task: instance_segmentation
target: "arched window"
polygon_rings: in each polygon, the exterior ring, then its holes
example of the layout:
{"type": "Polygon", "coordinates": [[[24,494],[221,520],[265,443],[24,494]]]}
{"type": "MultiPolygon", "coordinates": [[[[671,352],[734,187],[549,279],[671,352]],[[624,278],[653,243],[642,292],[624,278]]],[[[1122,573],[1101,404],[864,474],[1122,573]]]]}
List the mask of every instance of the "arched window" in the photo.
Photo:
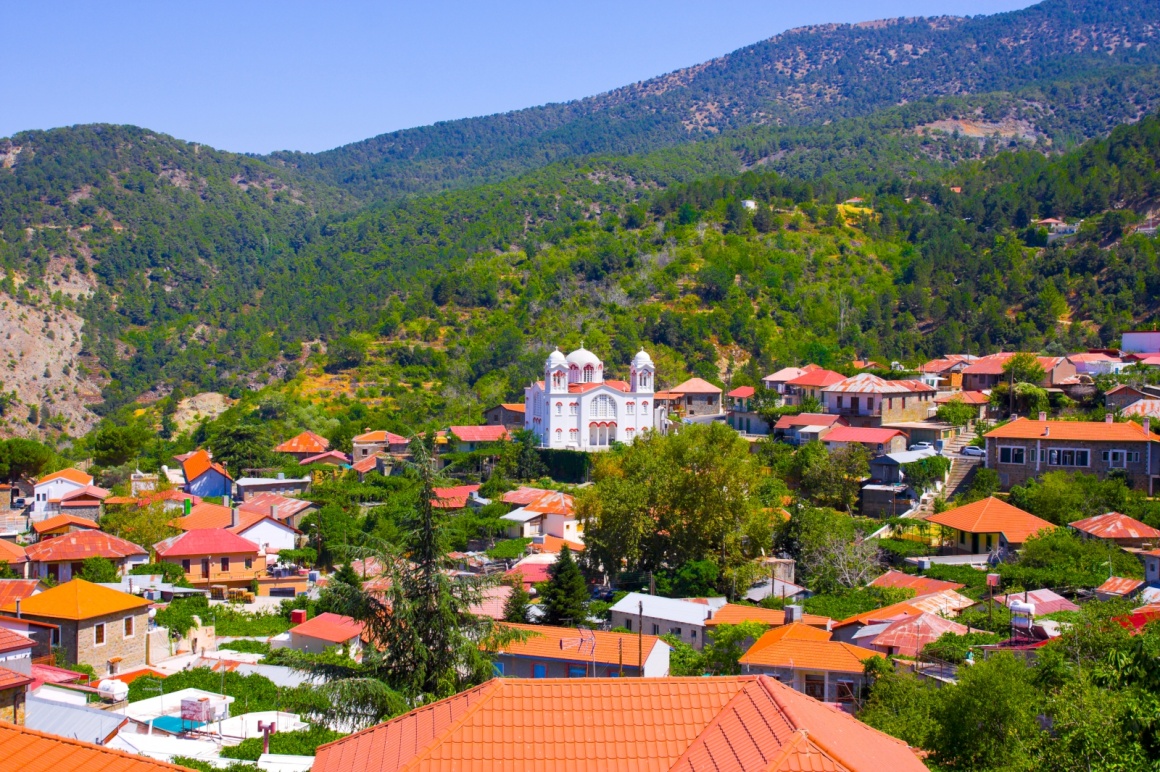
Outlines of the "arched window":
{"type": "Polygon", "coordinates": [[[641,388],[647,388],[649,383],[649,373],[645,372],[640,372],[638,378],[638,383],[641,388]]]}
{"type": "Polygon", "coordinates": [[[625,429],[626,438],[630,440],[633,439],[635,432],[635,428],[629,427],[625,429]]]}
{"type": "Polygon", "coordinates": [[[631,401],[627,401],[625,405],[627,415],[633,415],[635,412],[635,402],[631,401]]]}
{"type": "Polygon", "coordinates": [[[579,430],[576,428],[570,428],[569,431],[569,440],[574,442],[578,440],[579,430]]]}
{"type": "Polygon", "coordinates": [[[555,413],[558,417],[563,415],[563,402],[557,402],[555,406],[555,413]]]}
{"type": "Polygon", "coordinates": [[[642,401],[641,406],[641,411],[643,414],[647,414],[649,405],[648,401],[642,401]]]}
{"type": "Polygon", "coordinates": [[[592,400],[590,404],[590,411],[591,417],[598,418],[615,418],[617,414],[616,408],[616,404],[612,397],[608,395],[600,395],[592,400]]]}
{"type": "Polygon", "coordinates": [[[559,387],[563,385],[565,376],[563,372],[558,371],[553,374],[553,384],[555,387],[559,387]]]}
{"type": "Polygon", "coordinates": [[[555,439],[557,443],[562,442],[563,436],[563,430],[559,428],[555,430],[555,439]]]}
{"type": "Polygon", "coordinates": [[[578,403],[573,401],[569,403],[569,415],[574,416],[578,414],[578,403]]]}
{"type": "Polygon", "coordinates": [[[583,382],[592,382],[594,378],[594,370],[592,365],[585,365],[583,372],[583,382]]]}

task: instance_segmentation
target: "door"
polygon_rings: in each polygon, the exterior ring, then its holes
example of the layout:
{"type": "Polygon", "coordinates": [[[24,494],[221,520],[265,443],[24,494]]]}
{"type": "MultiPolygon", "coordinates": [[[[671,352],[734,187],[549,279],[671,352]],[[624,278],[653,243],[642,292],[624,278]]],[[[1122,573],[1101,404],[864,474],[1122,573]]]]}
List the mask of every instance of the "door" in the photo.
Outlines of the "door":
{"type": "Polygon", "coordinates": [[[825,701],[825,677],[816,675],[806,675],[804,681],[805,693],[809,696],[820,701],[825,701]]]}
{"type": "Polygon", "coordinates": [[[209,558],[201,558],[201,574],[202,578],[208,579],[210,575],[210,562],[209,558]]]}
{"type": "Polygon", "coordinates": [[[978,534],[972,534],[972,554],[979,554],[980,550],[979,549],[980,545],[979,536],[978,534]]]}

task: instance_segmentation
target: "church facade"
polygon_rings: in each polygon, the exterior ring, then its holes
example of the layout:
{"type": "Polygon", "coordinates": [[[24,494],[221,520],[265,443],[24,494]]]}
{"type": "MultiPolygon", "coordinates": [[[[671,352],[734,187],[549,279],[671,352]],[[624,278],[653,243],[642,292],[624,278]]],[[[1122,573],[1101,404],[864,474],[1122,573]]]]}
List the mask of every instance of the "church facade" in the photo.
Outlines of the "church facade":
{"type": "Polygon", "coordinates": [[[629,382],[605,379],[602,361],[589,350],[581,348],[566,356],[557,349],[546,360],[543,379],[525,389],[525,428],[535,434],[542,447],[588,451],[607,449],[614,442],[630,443],[644,431],[661,427],[656,423],[661,420],[654,403],[655,368],[650,356],[642,350],[632,359],[629,382]]]}

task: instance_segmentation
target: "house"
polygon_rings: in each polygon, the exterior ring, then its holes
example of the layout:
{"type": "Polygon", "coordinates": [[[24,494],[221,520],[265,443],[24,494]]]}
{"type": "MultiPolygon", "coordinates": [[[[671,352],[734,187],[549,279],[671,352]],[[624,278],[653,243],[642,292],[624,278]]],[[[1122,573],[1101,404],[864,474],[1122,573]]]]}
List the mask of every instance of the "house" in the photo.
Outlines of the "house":
{"type": "Polygon", "coordinates": [[[97,486],[90,485],[79,489],[68,492],[62,495],[57,506],[59,511],[96,521],[100,516],[103,502],[110,497],[110,492],[97,486]]]}
{"type": "MultiPolygon", "coordinates": [[[[33,651],[35,643],[28,635],[0,627],[0,673],[13,672],[28,676],[32,675],[33,651]]],[[[0,698],[0,719],[2,719],[5,705],[2,695],[0,698]]],[[[0,695],[5,687],[0,684],[0,695]]]]}
{"type": "Polygon", "coordinates": [[[774,392],[784,399],[789,392],[788,383],[793,380],[815,370],[821,369],[818,365],[808,364],[801,368],[795,367],[785,367],[761,379],[764,386],[768,391],[774,392]]]}
{"type": "Polygon", "coordinates": [[[41,732],[12,723],[0,722],[0,755],[11,768],[23,772],[80,772],[90,770],[113,772],[183,772],[187,768],[83,741],[41,732]]]}
{"type": "Polygon", "coordinates": [[[0,563],[7,564],[10,570],[22,577],[27,576],[28,560],[27,554],[25,548],[4,539],[0,539],[0,563]]]}
{"type": "Polygon", "coordinates": [[[383,430],[372,430],[367,428],[364,433],[352,438],[353,461],[357,462],[374,455],[385,452],[396,454],[408,454],[409,440],[399,435],[383,430]]]}
{"type": "Polygon", "coordinates": [[[502,403],[489,408],[484,411],[484,423],[489,426],[501,426],[513,432],[524,428],[525,420],[525,406],[521,403],[502,403]]]}
{"type": "Polygon", "coordinates": [[[940,358],[931,360],[918,367],[919,380],[933,388],[946,391],[955,391],[962,388],[962,371],[974,361],[975,357],[969,355],[951,354],[940,358]]]}
{"type": "Polygon", "coordinates": [[[1102,351],[1091,351],[1069,355],[1065,358],[1075,366],[1077,375],[1089,375],[1089,376],[1120,373],[1127,365],[1121,358],[1102,351]]]}
{"type": "Polygon", "coordinates": [[[905,616],[916,617],[926,612],[948,618],[956,617],[964,609],[976,605],[976,601],[950,589],[943,589],[915,596],[907,600],[854,615],[834,624],[832,630],[837,641],[853,642],[862,630],[869,626],[896,620],[905,616]]]}
{"type": "Polygon", "coordinates": [[[1009,608],[1012,602],[1030,603],[1034,606],[1033,616],[1038,617],[1065,611],[1072,612],[1080,611],[1079,606],[1051,590],[1047,588],[1005,595],[995,596],[994,601],[1009,608]]]}
{"type": "Polygon", "coordinates": [[[231,508],[205,502],[192,508],[190,515],[172,521],[174,525],[184,531],[211,529],[225,529],[258,546],[259,554],[268,555],[295,548],[302,533],[288,523],[271,515],[270,510],[263,511],[243,510],[239,508],[231,508]]]}
{"type": "Polygon", "coordinates": [[[926,645],[935,642],[944,634],[965,635],[970,629],[966,626],[929,612],[923,612],[917,615],[906,615],[875,625],[867,625],[855,635],[855,643],[887,656],[918,657],[926,645]]]}
{"type": "Polygon", "coordinates": [[[822,399],[826,413],[843,416],[852,427],[877,427],[889,423],[926,420],[933,411],[936,389],[922,382],[915,380],[887,380],[869,373],[860,373],[822,388],[822,399]]]}
{"type": "Polygon", "coordinates": [[[1120,410],[1143,399],[1153,399],[1159,396],[1147,390],[1147,387],[1135,387],[1125,384],[1120,384],[1105,392],[1105,407],[1111,410],[1120,410]]]}
{"type": "Polygon", "coordinates": [[[977,391],[961,391],[947,394],[938,394],[934,399],[936,410],[941,405],[958,402],[974,407],[976,411],[975,420],[982,420],[986,418],[990,407],[990,395],[986,393],[977,391]]]}
{"type": "Polygon", "coordinates": [[[506,426],[492,425],[485,426],[449,426],[448,432],[454,444],[454,451],[463,453],[473,452],[487,445],[505,441],[510,439],[510,434],[506,426]]]}
{"type": "Polygon", "coordinates": [[[767,609],[762,607],[729,603],[715,610],[705,622],[706,631],[711,635],[714,629],[722,625],[733,625],[749,622],[754,622],[771,627],[780,627],[795,622],[829,632],[834,620],[823,616],[808,614],[802,614],[799,607],[793,605],[786,610],[767,609]]]}
{"type": "Polygon", "coordinates": [[[34,523],[61,511],[60,503],[64,496],[93,485],[93,478],[88,474],[72,468],[67,468],[42,477],[35,483],[30,518],[34,523]]]}
{"type": "Polygon", "coordinates": [[[583,526],[575,517],[573,496],[556,491],[540,491],[539,495],[524,505],[499,518],[510,523],[507,530],[507,538],[529,538],[541,535],[547,535],[570,542],[583,544],[583,526]]]}
{"type": "Polygon", "coordinates": [[[865,685],[864,660],[883,657],[881,653],[844,642],[832,640],[831,632],[798,623],[793,623],[767,631],[738,659],[743,673],[768,675],[818,701],[853,706],[865,685]]]}
{"type": "Polygon", "coordinates": [[[700,378],[695,377],[685,381],[677,386],[668,390],[674,399],[676,413],[681,417],[688,418],[719,415],[723,413],[722,398],[722,390],[710,383],[700,378]]]}
{"type": "Polygon", "coordinates": [[[256,497],[272,494],[280,496],[297,496],[308,492],[312,483],[310,475],[305,475],[299,478],[288,478],[281,474],[272,478],[243,477],[238,479],[235,483],[237,494],[237,500],[244,503],[252,501],[256,497]]]}
{"type": "Polygon", "coordinates": [[[1124,408],[1121,412],[1121,416],[1131,419],[1138,417],[1141,418],[1148,418],[1153,420],[1160,419],[1160,399],[1152,398],[1139,400],[1124,408]]]}
{"type": "MultiPolygon", "coordinates": [[[[191,506],[201,503],[202,499],[179,489],[168,489],[160,491],[149,492],[132,502],[141,508],[160,502],[166,510],[184,510],[188,502],[191,506]]],[[[106,503],[110,503],[107,498],[106,503]]]]}
{"type": "Polygon", "coordinates": [[[292,498],[273,492],[263,492],[253,494],[246,499],[237,508],[243,512],[252,513],[264,513],[277,520],[285,523],[294,529],[299,529],[303,518],[309,513],[317,510],[317,505],[312,501],[296,498],[292,498]]]}
{"type": "Polygon", "coordinates": [[[298,464],[301,466],[321,465],[335,467],[349,467],[351,460],[346,454],[336,450],[331,450],[302,459],[298,464]]]}
{"type": "Polygon", "coordinates": [[[222,527],[187,531],[164,540],[154,546],[159,561],[175,563],[182,567],[186,579],[194,588],[207,589],[214,585],[249,589],[254,580],[265,575],[266,558],[260,556],[258,545],[222,527]]]}
{"type": "Polygon", "coordinates": [[[802,374],[786,383],[786,394],[782,402],[787,405],[802,405],[804,400],[809,399],[816,400],[820,405],[824,400],[822,389],[845,380],[845,376],[840,373],[819,368],[802,374]]]}
{"type": "Polygon", "coordinates": [[[1160,352],[1160,331],[1154,330],[1138,330],[1138,331],[1123,332],[1120,349],[1125,353],[1149,353],[1160,352]]]}
{"type": "Polygon", "coordinates": [[[1117,512],[1111,512],[1068,523],[1070,527],[1079,533],[1082,538],[1098,539],[1113,543],[1121,547],[1146,548],[1160,545],[1160,531],[1135,519],[1117,512]]]}
{"type": "Polygon", "coordinates": [[[1105,422],[1070,421],[1047,421],[1045,413],[1040,413],[1039,420],[1019,418],[986,433],[986,467],[997,472],[1004,490],[1050,471],[1081,471],[1105,479],[1113,472],[1123,476],[1132,487],[1153,496],[1154,482],[1160,472],[1160,449],[1155,446],[1160,437],[1152,433],[1150,420],[1145,418],[1142,426],[1133,422],[1116,423],[1110,413],[1105,422]]]}
{"type": "Polygon", "coordinates": [[[338,646],[343,647],[348,655],[352,658],[358,659],[361,655],[364,624],[349,617],[329,612],[325,612],[295,626],[289,630],[290,641],[288,647],[305,653],[320,654],[328,648],[338,646]]]}
{"type": "Polygon", "coordinates": [[[98,746],[106,746],[129,721],[127,717],[115,712],[66,703],[30,694],[27,699],[24,726],[31,729],[64,738],[81,737],[93,738],[98,746]]]}
{"type": "Polygon", "coordinates": [[[1095,589],[1096,598],[1102,601],[1131,598],[1137,594],[1145,585],[1144,580],[1113,576],[1095,589]]]}
{"type": "Polygon", "coordinates": [[[845,426],[840,426],[834,428],[824,436],[823,442],[830,451],[835,451],[849,444],[860,444],[867,448],[871,453],[879,455],[904,451],[907,445],[907,437],[901,431],[893,429],[845,426]]]}
{"type": "Polygon", "coordinates": [[[905,464],[914,463],[938,454],[932,447],[918,450],[912,451],[901,451],[888,453],[872,458],[870,462],[870,475],[873,480],[883,483],[901,483],[905,481],[905,474],[902,468],[905,464]]]}
{"type": "Polygon", "coordinates": [[[60,514],[33,524],[33,529],[39,540],[50,538],[82,530],[99,530],[98,524],[91,519],[70,514],[60,514]]]}
{"type": "MultiPolygon", "coordinates": [[[[1004,365],[1014,356],[1016,352],[1003,352],[980,357],[963,370],[963,391],[984,391],[992,389],[1001,383],[1007,383],[1008,377],[1003,370],[1004,365]]],[[[1075,366],[1065,357],[1042,357],[1035,357],[1046,374],[1040,385],[1046,387],[1054,387],[1060,382],[1077,374],[1075,366]]]]}
{"type": "Polygon", "coordinates": [[[711,678],[526,679],[497,678],[449,698],[425,705],[384,723],[318,747],[312,772],[384,772],[383,749],[391,749],[391,769],[470,769],[476,772],[541,772],[545,770],[715,770],[723,772],[810,770],[842,770],[846,772],[924,772],[926,768],[915,752],[903,743],[766,676],[730,676],[711,678]]]}
{"type": "Polygon", "coordinates": [[[732,428],[741,433],[755,435],[767,435],[769,431],[769,425],[756,410],[754,399],[756,391],[753,386],[742,386],[732,390],[726,394],[727,402],[727,421],[732,428]]]}
{"type": "Polygon", "coordinates": [[[774,438],[792,445],[802,445],[808,442],[822,440],[831,429],[837,426],[848,426],[846,419],[837,415],[813,413],[802,413],[794,415],[785,415],[780,417],[774,425],[774,438]]]}
{"type": "Polygon", "coordinates": [[[894,570],[890,570],[872,581],[867,585],[873,587],[897,588],[912,589],[915,593],[915,597],[945,591],[956,591],[962,589],[965,585],[958,583],[909,574],[894,570]]]}
{"type": "Polygon", "coordinates": [[[29,687],[35,680],[31,675],[19,672],[0,666],[0,722],[8,722],[14,724],[23,724],[25,719],[25,710],[27,694],[29,687]]]}
{"type": "Polygon", "coordinates": [[[0,610],[4,613],[58,626],[56,645],[65,649],[69,661],[90,665],[99,676],[129,671],[146,666],[146,644],[150,601],[93,584],[81,579],[74,579],[35,595],[6,604],[0,610]]]}
{"type": "Polygon", "coordinates": [[[431,502],[433,507],[440,509],[460,509],[470,506],[478,506],[483,505],[477,495],[481,486],[477,484],[464,485],[433,489],[434,497],[431,502]]]}
{"type": "Polygon", "coordinates": [[[1136,553],[1138,559],[1140,559],[1144,566],[1145,582],[1152,586],[1160,586],[1160,548],[1136,553]]]}
{"type": "Polygon", "coordinates": [[[183,488],[186,492],[202,497],[224,497],[232,494],[233,479],[222,465],[212,460],[212,455],[208,450],[200,449],[184,456],[180,461],[185,481],[183,488]]]}
{"type": "Polygon", "coordinates": [[[93,557],[104,557],[113,562],[119,574],[125,574],[135,566],[148,563],[148,551],[140,546],[102,531],[85,529],[49,538],[45,538],[25,549],[29,562],[30,577],[44,579],[50,578],[56,582],[66,582],[79,575],[85,559],[93,557]]]}
{"type": "Polygon", "coordinates": [[[1015,507],[995,497],[989,497],[966,505],[928,516],[925,521],[945,527],[949,532],[949,546],[958,553],[973,554],[987,553],[997,548],[1007,550],[1019,550],[1028,538],[1044,530],[1051,530],[1056,527],[1049,522],[1015,507]]]}
{"type": "Polygon", "coordinates": [[[873,360],[854,359],[851,363],[851,368],[857,370],[863,370],[872,369],[885,370],[890,368],[886,365],[880,362],[873,360]]]}
{"type": "Polygon", "coordinates": [[[46,589],[49,587],[38,579],[0,579],[0,606],[17,599],[23,599],[46,589]]]}
{"type": "Polygon", "coordinates": [[[504,643],[493,652],[496,675],[512,678],[595,678],[633,677],[662,678],[668,676],[670,647],[657,636],[629,634],[599,630],[582,630],[566,627],[505,623],[502,628],[524,632],[525,638],[504,643]]]}
{"type": "Polygon", "coordinates": [[[713,598],[704,603],[631,592],[610,608],[612,627],[622,627],[632,632],[656,635],[673,634],[699,651],[703,646],[707,621],[715,610],[727,604],[724,598],[713,598]]]}
{"type": "Polygon", "coordinates": [[[282,453],[293,456],[298,461],[325,452],[331,448],[329,440],[311,431],[304,431],[294,437],[278,445],[273,449],[277,453],[282,453]]]}

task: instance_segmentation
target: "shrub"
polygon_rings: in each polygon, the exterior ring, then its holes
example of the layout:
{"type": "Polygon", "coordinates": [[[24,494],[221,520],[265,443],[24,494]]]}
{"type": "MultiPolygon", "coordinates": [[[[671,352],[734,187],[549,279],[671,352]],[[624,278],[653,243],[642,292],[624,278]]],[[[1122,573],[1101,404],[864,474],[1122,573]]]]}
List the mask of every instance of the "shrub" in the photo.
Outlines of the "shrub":
{"type": "MultiPolygon", "coordinates": [[[[308,730],[274,734],[270,735],[270,754],[314,756],[318,746],[338,739],[346,735],[322,726],[311,726],[308,730]]],[[[221,748],[221,757],[257,761],[262,753],[263,739],[259,737],[245,739],[237,746],[221,748]]]]}
{"type": "Polygon", "coordinates": [[[524,557],[527,545],[531,543],[531,538],[518,538],[505,540],[498,542],[491,548],[486,551],[487,556],[496,560],[518,559],[524,557]]]}

